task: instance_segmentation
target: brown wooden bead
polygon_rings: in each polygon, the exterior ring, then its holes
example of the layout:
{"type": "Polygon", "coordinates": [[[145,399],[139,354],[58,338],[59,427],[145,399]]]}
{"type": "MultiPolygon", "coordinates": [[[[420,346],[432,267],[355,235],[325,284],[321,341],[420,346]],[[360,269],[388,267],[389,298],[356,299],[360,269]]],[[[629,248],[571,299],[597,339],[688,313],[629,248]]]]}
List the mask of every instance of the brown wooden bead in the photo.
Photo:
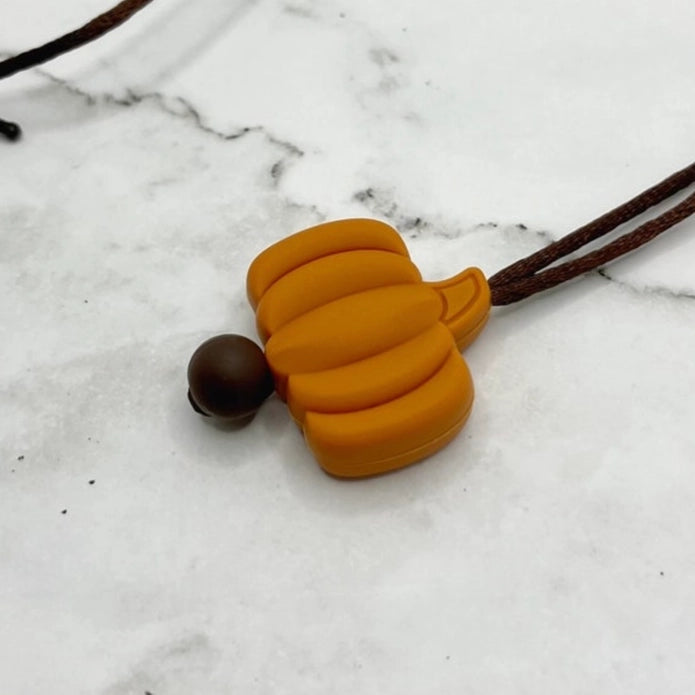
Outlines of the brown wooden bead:
{"type": "Polygon", "coordinates": [[[194,353],[188,365],[189,400],[193,408],[202,415],[231,420],[251,419],[263,402],[274,390],[273,377],[260,347],[248,338],[237,335],[228,334],[214,337],[201,344],[194,353]]]}

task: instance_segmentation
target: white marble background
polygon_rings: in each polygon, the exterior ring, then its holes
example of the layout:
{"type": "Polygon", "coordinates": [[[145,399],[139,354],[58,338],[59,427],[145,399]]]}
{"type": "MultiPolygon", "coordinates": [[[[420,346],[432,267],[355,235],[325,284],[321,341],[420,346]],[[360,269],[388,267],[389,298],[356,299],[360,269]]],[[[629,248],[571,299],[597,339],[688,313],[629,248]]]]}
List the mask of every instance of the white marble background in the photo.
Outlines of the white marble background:
{"type": "MultiPolygon", "coordinates": [[[[501,311],[466,355],[478,387],[474,412],[463,434],[439,455],[394,475],[351,483],[330,479],[315,465],[281,402],[269,401],[249,428],[235,434],[217,429],[193,414],[186,401],[185,366],[194,347],[212,333],[253,333],[253,316],[243,295],[246,266],[266,244],[321,220],[355,215],[379,217],[399,227],[427,278],[440,279],[474,263],[490,274],[695,160],[695,6],[691,0],[453,1],[377,0],[159,0],[102,41],[0,85],[0,116],[22,122],[26,136],[19,145],[0,144],[0,310],[3,344],[0,368],[0,691],[6,695],[361,694],[583,694],[686,693],[695,691],[695,273],[695,218],[607,270],[501,311]]],[[[11,54],[75,27],[109,5],[102,0],[3,0],[0,50],[11,54]]]]}

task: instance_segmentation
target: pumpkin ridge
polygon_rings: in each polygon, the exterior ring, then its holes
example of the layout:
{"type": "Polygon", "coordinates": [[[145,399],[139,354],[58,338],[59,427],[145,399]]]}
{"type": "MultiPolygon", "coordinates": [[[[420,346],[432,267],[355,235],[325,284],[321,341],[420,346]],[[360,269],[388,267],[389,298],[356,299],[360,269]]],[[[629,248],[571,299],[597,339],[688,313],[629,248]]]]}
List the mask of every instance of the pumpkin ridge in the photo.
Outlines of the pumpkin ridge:
{"type": "Polygon", "coordinates": [[[435,438],[410,451],[370,462],[366,464],[356,465],[349,468],[335,468],[329,464],[325,465],[320,460],[319,462],[325,472],[333,477],[342,478],[361,478],[387,474],[408,465],[419,463],[424,459],[436,453],[454,438],[464,426],[472,411],[473,403],[471,402],[467,409],[459,419],[447,430],[435,438]]]}
{"type": "Polygon", "coordinates": [[[247,296],[251,305],[255,309],[260,299],[271,284],[295,267],[336,252],[363,248],[367,250],[385,250],[409,257],[407,248],[400,234],[391,226],[381,221],[357,218],[319,224],[292,235],[268,247],[253,260],[247,274],[246,283],[247,296]]]}
{"type": "Polygon", "coordinates": [[[442,322],[437,322],[432,327],[413,337],[405,340],[386,351],[344,364],[332,369],[290,375],[287,384],[287,402],[293,417],[301,423],[308,412],[323,413],[342,413],[363,410],[390,402],[421,386],[440,370],[449,357],[454,343],[453,338],[442,322]],[[381,389],[390,395],[379,400],[366,389],[368,395],[350,386],[354,381],[369,377],[369,371],[378,373],[389,367],[384,363],[393,362],[397,364],[405,359],[417,363],[410,371],[420,371],[420,377],[412,381],[397,372],[390,372],[386,380],[388,385],[383,386],[383,381],[371,382],[373,390],[381,389]],[[334,383],[342,378],[348,381],[348,389],[327,389],[321,393],[321,383],[334,383]],[[334,400],[334,407],[329,408],[319,402],[334,400]],[[355,405],[361,398],[365,405],[355,405]]]}
{"type": "MultiPolygon", "coordinates": [[[[415,382],[405,390],[392,396],[385,400],[380,401],[368,406],[356,409],[334,410],[318,410],[312,409],[306,412],[330,414],[334,414],[353,412],[357,412],[385,405],[397,400],[411,391],[416,390],[436,375],[442,368],[449,356],[448,353],[435,368],[434,368],[424,377],[415,382]]],[[[315,373],[320,375],[320,372],[315,373]]]]}
{"type": "Polygon", "coordinates": [[[268,291],[273,286],[280,280],[297,270],[311,264],[316,261],[324,259],[333,255],[343,254],[358,251],[374,251],[393,254],[393,255],[404,258],[412,262],[409,255],[405,255],[393,250],[376,247],[362,247],[347,250],[333,251],[298,264],[277,277],[264,291],[258,301],[257,306],[268,291]]]}
{"type": "Polygon", "coordinates": [[[294,373],[318,372],[369,357],[401,343],[437,322],[441,307],[441,300],[438,294],[423,283],[411,283],[376,288],[346,296],[320,306],[292,320],[271,336],[266,345],[266,356],[273,371],[288,375],[294,373]],[[360,326],[362,331],[349,330],[344,327],[360,326]]]}
{"type": "Polygon", "coordinates": [[[422,450],[431,453],[439,447],[440,438],[464,421],[472,406],[474,392],[470,372],[464,360],[453,345],[444,365],[423,385],[388,403],[354,412],[332,414],[308,413],[303,428],[306,440],[320,464],[328,471],[345,476],[364,475],[381,470],[375,467],[377,461],[392,459],[406,465],[418,459],[422,450]],[[356,467],[363,469],[361,473],[353,472],[356,467]]]}
{"type": "Polygon", "coordinates": [[[381,287],[403,284],[413,284],[422,283],[421,274],[409,257],[382,249],[355,249],[329,254],[294,268],[274,282],[260,299],[256,311],[256,323],[259,336],[263,342],[289,322],[308,312],[342,298],[381,287]]]}

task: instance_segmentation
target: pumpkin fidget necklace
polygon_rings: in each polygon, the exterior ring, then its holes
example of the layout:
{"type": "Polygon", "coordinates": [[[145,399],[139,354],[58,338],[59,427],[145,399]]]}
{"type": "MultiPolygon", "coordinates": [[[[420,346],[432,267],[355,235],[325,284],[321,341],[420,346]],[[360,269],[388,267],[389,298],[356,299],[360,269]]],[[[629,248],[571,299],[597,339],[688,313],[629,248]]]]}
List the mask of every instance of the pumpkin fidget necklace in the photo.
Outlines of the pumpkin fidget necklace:
{"type": "MultiPolygon", "coordinates": [[[[194,353],[188,366],[189,402],[202,415],[245,424],[274,390],[285,401],[322,469],[337,477],[362,477],[394,470],[421,460],[449,443],[465,424],[473,405],[473,382],[461,351],[477,337],[487,321],[492,306],[510,304],[600,267],[642,245],[695,212],[695,191],[670,209],[598,249],[571,260],[562,259],[695,183],[694,163],[599,218],[486,279],[478,268],[469,267],[448,281],[424,282],[398,232],[380,220],[351,219],[325,223],[302,231],[272,245],[253,260],[247,275],[247,296],[256,314],[257,331],[266,351],[245,336],[223,335],[206,340],[194,353]]],[[[44,62],[95,39],[129,19],[153,0],[125,0],[70,34],[0,62],[0,79],[44,62]]],[[[22,131],[16,123],[0,119],[0,133],[10,140],[18,140],[22,131]]]]}
{"type": "Polygon", "coordinates": [[[223,335],[209,339],[194,352],[188,367],[189,401],[201,415],[249,422],[264,400],[275,390],[287,405],[322,469],[337,477],[362,477],[394,470],[423,459],[451,441],[462,428],[473,406],[473,380],[460,352],[475,339],[486,323],[491,306],[513,303],[599,267],[645,243],[695,212],[695,191],[674,207],[593,252],[550,266],[695,182],[695,163],[583,227],[487,278],[477,267],[468,268],[452,278],[437,282],[424,282],[397,231],[383,222],[367,219],[351,219],[325,223],[297,233],[270,246],[252,261],[247,276],[247,297],[256,314],[257,330],[266,352],[243,336],[223,335]]]}

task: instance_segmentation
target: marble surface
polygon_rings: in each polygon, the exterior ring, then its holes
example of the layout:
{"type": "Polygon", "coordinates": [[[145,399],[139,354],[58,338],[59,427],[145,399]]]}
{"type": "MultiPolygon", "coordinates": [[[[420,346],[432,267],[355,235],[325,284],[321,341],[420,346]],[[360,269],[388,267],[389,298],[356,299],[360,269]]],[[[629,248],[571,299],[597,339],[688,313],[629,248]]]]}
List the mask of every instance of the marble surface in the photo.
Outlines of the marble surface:
{"type": "MultiPolygon", "coordinates": [[[[438,2],[345,0],[176,0],[156,2],[102,41],[0,85],[0,116],[22,122],[26,136],[19,145],[0,144],[0,247],[3,343],[0,377],[0,688],[7,695],[121,695],[355,693],[391,694],[686,693],[695,690],[695,359],[695,219],[607,269],[515,306],[494,311],[487,329],[465,355],[478,388],[473,414],[459,438],[424,463],[382,478],[346,483],[327,477],[315,464],[281,401],[271,399],[248,428],[234,433],[204,423],[186,404],[185,366],[198,342],[219,332],[255,333],[243,286],[247,263],[268,244],[323,219],[374,216],[398,227],[427,279],[440,279],[474,263],[490,274],[695,160],[694,5],[690,0],[438,2]]],[[[72,28],[106,7],[96,0],[38,3],[4,0],[0,50],[11,54],[72,28]]]]}

